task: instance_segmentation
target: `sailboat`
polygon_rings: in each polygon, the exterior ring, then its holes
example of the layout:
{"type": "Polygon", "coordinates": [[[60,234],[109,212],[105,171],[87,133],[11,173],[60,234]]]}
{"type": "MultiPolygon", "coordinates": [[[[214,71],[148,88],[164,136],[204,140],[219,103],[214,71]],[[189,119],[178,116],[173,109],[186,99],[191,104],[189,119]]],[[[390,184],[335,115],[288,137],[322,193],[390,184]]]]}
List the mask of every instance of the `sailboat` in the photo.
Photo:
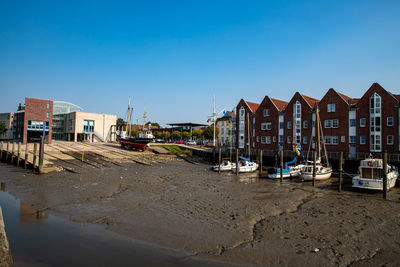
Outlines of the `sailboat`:
{"type": "Polygon", "coordinates": [[[248,149],[249,153],[248,158],[240,157],[240,160],[237,168],[234,168],[232,170],[235,174],[237,169],[239,173],[245,173],[254,172],[257,170],[258,166],[259,165],[255,162],[252,162],[250,159],[250,153],[251,155],[250,148],[250,133],[249,118],[249,114],[247,114],[248,128],[248,149]]]}
{"type": "MultiPolygon", "coordinates": [[[[323,133],[322,132],[322,128],[319,116],[319,110],[317,106],[316,113],[316,126],[317,134],[316,145],[317,145],[316,149],[317,155],[315,165],[315,180],[322,180],[329,179],[332,174],[332,168],[329,164],[328,158],[327,156],[323,133]],[[323,147],[325,159],[325,163],[322,162],[321,151],[321,141],[323,147]],[[322,137],[321,139],[320,134],[322,137]]],[[[314,165],[313,160],[307,160],[305,165],[302,167],[300,175],[304,181],[309,181],[314,179],[313,175],[314,165]]],[[[310,148],[311,148],[311,145],[314,142],[310,142],[310,148]]]]}
{"type": "MultiPolygon", "coordinates": [[[[232,162],[231,163],[232,151],[232,134],[230,136],[230,156],[229,160],[225,160],[219,165],[217,165],[213,166],[213,170],[216,171],[230,171],[234,168],[236,168],[236,163],[232,162]]],[[[232,124],[230,124],[230,132],[232,133],[232,124]]]]}
{"type": "Polygon", "coordinates": [[[119,135],[117,135],[117,140],[120,144],[122,148],[132,148],[143,151],[149,146],[149,143],[153,141],[154,137],[150,129],[150,126],[148,130],[145,130],[145,122],[146,114],[144,111],[143,120],[143,128],[139,133],[138,137],[131,136],[131,130],[129,126],[131,126],[130,120],[132,119],[133,107],[130,107],[130,100],[128,106],[127,124],[126,131],[121,131],[119,135]]]}
{"type": "MultiPolygon", "coordinates": [[[[301,170],[304,165],[302,164],[297,164],[297,156],[300,156],[300,150],[299,150],[297,145],[293,145],[294,151],[296,151],[296,155],[293,159],[292,161],[284,163],[284,167],[282,170],[282,178],[286,178],[297,177],[300,175],[301,170]]],[[[268,175],[267,177],[271,179],[279,179],[280,177],[280,168],[272,168],[268,170],[268,175]]]]}

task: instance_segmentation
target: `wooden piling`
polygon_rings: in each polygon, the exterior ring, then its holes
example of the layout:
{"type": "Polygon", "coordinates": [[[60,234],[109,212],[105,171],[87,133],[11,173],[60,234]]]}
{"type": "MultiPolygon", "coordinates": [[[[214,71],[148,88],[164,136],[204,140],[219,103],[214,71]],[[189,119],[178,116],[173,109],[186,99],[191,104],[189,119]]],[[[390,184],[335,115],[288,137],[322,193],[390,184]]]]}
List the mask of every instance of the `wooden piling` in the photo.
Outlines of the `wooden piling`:
{"type": "Polygon", "coordinates": [[[316,153],[318,152],[314,151],[313,156],[313,176],[312,185],[315,186],[316,172],[316,156],[317,158],[316,153]]]}
{"type": "Polygon", "coordinates": [[[3,141],[1,141],[0,146],[1,144],[0,149],[0,161],[4,160],[3,159],[3,141]]]}
{"type": "Polygon", "coordinates": [[[27,169],[28,159],[28,144],[26,144],[25,147],[25,154],[24,165],[24,169],[27,169]]]}
{"type": "Polygon", "coordinates": [[[343,160],[343,152],[340,152],[339,165],[339,175],[338,188],[338,192],[341,192],[342,180],[342,175],[343,169],[342,165],[344,164],[342,164],[343,160]]]}
{"type": "Polygon", "coordinates": [[[239,163],[238,165],[239,161],[239,149],[236,149],[236,176],[238,176],[239,172],[239,163]]]}
{"type": "Polygon", "coordinates": [[[13,142],[12,145],[11,158],[10,163],[13,164],[14,164],[15,152],[15,142],[13,142]]]}
{"type": "Polygon", "coordinates": [[[383,156],[383,198],[386,199],[387,199],[387,181],[388,183],[387,178],[387,152],[385,152],[383,156]]]}
{"type": "Polygon", "coordinates": [[[283,161],[283,150],[281,150],[280,153],[280,182],[283,183],[283,164],[284,166],[283,161]]]}
{"type": "Polygon", "coordinates": [[[36,163],[38,156],[38,145],[36,142],[34,145],[33,163],[32,170],[33,172],[35,169],[36,163]]]}
{"type": "Polygon", "coordinates": [[[259,152],[259,176],[261,179],[262,175],[262,167],[263,169],[262,160],[262,149],[260,149],[259,152]]]}
{"type": "Polygon", "coordinates": [[[220,173],[221,163],[221,148],[219,148],[219,164],[218,173],[220,173]]]}
{"type": "Polygon", "coordinates": [[[21,147],[21,143],[19,142],[18,141],[17,152],[17,164],[16,162],[18,168],[20,163],[20,158],[21,154],[20,151],[21,147]]]}
{"type": "Polygon", "coordinates": [[[7,163],[9,159],[10,151],[9,153],[10,146],[10,142],[7,142],[7,147],[6,158],[5,162],[7,163]]]}

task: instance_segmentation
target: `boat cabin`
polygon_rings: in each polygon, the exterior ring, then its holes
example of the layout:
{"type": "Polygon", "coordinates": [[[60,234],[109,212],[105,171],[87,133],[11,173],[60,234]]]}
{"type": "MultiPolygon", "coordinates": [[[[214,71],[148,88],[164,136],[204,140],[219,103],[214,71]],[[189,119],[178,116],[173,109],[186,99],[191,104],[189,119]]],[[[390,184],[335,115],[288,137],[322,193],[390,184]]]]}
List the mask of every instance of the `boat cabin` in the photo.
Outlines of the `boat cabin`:
{"type": "Polygon", "coordinates": [[[139,132],[139,137],[142,138],[146,138],[153,139],[154,137],[152,133],[152,131],[146,130],[148,131],[143,131],[139,132]]]}
{"type": "MultiPolygon", "coordinates": [[[[362,178],[367,179],[382,179],[384,174],[383,164],[383,160],[381,159],[365,159],[360,162],[360,164],[359,171],[362,178]]],[[[391,167],[387,166],[387,170],[388,174],[391,170],[391,167]]]]}

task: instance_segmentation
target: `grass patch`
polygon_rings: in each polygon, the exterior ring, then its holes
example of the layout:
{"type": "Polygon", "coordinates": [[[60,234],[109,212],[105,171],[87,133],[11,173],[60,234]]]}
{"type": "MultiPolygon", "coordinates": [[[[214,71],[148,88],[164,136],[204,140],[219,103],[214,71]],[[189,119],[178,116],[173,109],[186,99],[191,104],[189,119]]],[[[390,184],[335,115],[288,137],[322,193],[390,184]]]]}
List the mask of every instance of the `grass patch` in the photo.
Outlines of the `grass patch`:
{"type": "Polygon", "coordinates": [[[176,145],[153,145],[151,146],[160,147],[168,151],[169,153],[174,154],[190,154],[193,152],[185,150],[184,150],[180,147],[176,145]]]}

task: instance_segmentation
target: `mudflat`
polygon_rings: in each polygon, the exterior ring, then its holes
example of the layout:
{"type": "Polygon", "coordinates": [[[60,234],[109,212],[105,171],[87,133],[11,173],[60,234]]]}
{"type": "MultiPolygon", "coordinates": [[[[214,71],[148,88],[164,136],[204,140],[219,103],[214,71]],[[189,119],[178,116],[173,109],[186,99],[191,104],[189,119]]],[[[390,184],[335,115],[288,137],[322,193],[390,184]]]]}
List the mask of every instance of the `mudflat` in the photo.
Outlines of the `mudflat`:
{"type": "Polygon", "coordinates": [[[172,155],[154,155],[152,166],[131,162],[121,162],[111,165],[93,166],[85,164],[75,168],[75,172],[62,171],[41,175],[0,163],[0,181],[6,183],[7,192],[30,204],[32,208],[61,216],[77,222],[101,223],[108,230],[165,247],[187,252],[194,258],[212,259],[232,264],[255,265],[321,266],[351,265],[358,266],[400,266],[400,190],[396,187],[388,193],[388,200],[383,200],[380,193],[355,191],[347,187],[339,194],[334,181],[318,182],[315,188],[311,184],[287,180],[283,182],[260,179],[253,175],[236,176],[228,173],[215,173],[210,170],[211,165],[198,160],[196,165],[172,155]]]}

